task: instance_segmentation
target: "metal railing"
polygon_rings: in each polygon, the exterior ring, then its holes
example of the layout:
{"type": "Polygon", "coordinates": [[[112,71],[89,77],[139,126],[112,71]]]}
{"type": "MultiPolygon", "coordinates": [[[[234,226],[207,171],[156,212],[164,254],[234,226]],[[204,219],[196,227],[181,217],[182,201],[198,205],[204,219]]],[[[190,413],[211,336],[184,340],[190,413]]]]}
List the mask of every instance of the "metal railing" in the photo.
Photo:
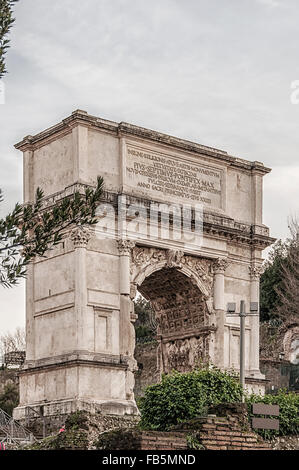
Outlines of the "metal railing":
{"type": "Polygon", "coordinates": [[[29,444],[35,441],[33,434],[27,429],[21,425],[3,410],[0,407],[0,441],[5,443],[21,445],[22,444],[29,444]]]}
{"type": "Polygon", "coordinates": [[[46,436],[46,420],[41,411],[37,411],[33,408],[29,406],[26,406],[25,410],[25,414],[26,424],[29,428],[30,424],[30,419],[33,418],[40,418],[42,421],[43,426],[42,429],[42,437],[45,438],[46,436]]]}

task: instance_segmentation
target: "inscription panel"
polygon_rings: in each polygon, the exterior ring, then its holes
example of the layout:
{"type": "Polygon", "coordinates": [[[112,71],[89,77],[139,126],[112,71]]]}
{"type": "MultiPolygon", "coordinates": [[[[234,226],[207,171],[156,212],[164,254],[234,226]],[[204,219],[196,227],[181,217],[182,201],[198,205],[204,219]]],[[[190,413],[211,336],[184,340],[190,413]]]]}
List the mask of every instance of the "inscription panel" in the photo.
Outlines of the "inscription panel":
{"type": "Polygon", "coordinates": [[[184,159],[168,154],[129,144],[126,144],[124,150],[125,157],[123,162],[124,186],[125,191],[148,198],[150,196],[157,200],[167,201],[179,203],[188,203],[192,205],[200,203],[212,208],[223,209],[223,170],[217,167],[212,166],[184,159]]]}

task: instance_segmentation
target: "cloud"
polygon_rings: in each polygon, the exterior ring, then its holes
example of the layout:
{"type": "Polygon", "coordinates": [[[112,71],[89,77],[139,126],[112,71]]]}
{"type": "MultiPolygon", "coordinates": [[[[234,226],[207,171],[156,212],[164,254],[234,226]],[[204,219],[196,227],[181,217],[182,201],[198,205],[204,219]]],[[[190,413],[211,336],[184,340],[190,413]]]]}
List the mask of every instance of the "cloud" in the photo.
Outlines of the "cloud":
{"type": "Polygon", "coordinates": [[[281,165],[274,167],[271,174],[265,177],[264,182],[264,215],[265,223],[271,226],[272,236],[279,238],[285,238],[289,235],[288,222],[288,218],[295,215],[299,215],[298,193],[299,183],[299,165],[289,166],[288,167],[281,165]]]}
{"type": "MultiPolygon", "coordinates": [[[[154,0],[148,2],[137,0],[93,0],[86,2],[79,0],[26,0],[15,5],[16,22],[12,30],[11,45],[7,58],[8,73],[5,77],[6,105],[0,105],[0,157],[1,161],[0,186],[5,192],[6,199],[0,210],[3,215],[22,195],[22,155],[12,146],[25,135],[36,133],[59,121],[78,108],[107,119],[130,122],[225,150],[242,158],[262,161],[274,171],[265,177],[264,206],[265,223],[270,226],[275,236],[287,236],[287,215],[297,207],[299,132],[299,105],[290,105],[290,83],[299,78],[299,68],[297,47],[299,3],[295,1],[261,0],[236,0],[208,2],[204,0],[154,0]]],[[[23,323],[24,313],[22,290],[22,286],[16,291],[10,291],[0,296],[0,313],[15,314],[23,323]],[[10,308],[9,296],[18,303],[10,308]]]]}
{"type": "Polygon", "coordinates": [[[283,6],[283,5],[282,1],[278,0],[256,0],[258,4],[259,3],[267,6],[274,7],[278,7],[283,6]]]}

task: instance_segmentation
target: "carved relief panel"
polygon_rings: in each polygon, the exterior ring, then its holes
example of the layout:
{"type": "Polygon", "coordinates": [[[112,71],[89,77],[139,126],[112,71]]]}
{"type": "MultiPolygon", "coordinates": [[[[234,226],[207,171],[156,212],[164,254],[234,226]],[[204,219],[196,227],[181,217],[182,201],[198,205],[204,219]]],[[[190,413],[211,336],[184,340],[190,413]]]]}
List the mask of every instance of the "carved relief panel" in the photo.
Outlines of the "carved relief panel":
{"type": "Polygon", "coordinates": [[[157,337],[160,342],[160,356],[159,360],[161,372],[169,372],[174,369],[182,372],[191,370],[197,365],[208,359],[210,335],[209,318],[211,311],[211,304],[213,281],[212,264],[211,260],[186,255],[181,251],[165,250],[143,247],[135,247],[132,251],[131,274],[132,284],[131,295],[135,295],[137,288],[142,295],[150,301],[155,312],[157,327],[157,337]]]}

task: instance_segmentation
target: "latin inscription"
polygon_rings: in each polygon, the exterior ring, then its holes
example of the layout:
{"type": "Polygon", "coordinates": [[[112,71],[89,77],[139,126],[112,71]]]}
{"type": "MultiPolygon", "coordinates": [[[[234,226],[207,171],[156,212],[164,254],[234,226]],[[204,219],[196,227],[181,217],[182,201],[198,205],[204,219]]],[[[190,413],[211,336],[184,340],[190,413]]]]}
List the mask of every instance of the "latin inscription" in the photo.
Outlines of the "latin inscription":
{"type": "Polygon", "coordinates": [[[140,190],[145,194],[149,192],[154,193],[160,198],[163,197],[179,201],[183,200],[190,203],[202,203],[214,207],[221,208],[221,171],[217,169],[212,168],[190,162],[179,161],[172,157],[148,151],[145,151],[130,147],[127,147],[126,175],[126,180],[129,186],[140,190]]]}

